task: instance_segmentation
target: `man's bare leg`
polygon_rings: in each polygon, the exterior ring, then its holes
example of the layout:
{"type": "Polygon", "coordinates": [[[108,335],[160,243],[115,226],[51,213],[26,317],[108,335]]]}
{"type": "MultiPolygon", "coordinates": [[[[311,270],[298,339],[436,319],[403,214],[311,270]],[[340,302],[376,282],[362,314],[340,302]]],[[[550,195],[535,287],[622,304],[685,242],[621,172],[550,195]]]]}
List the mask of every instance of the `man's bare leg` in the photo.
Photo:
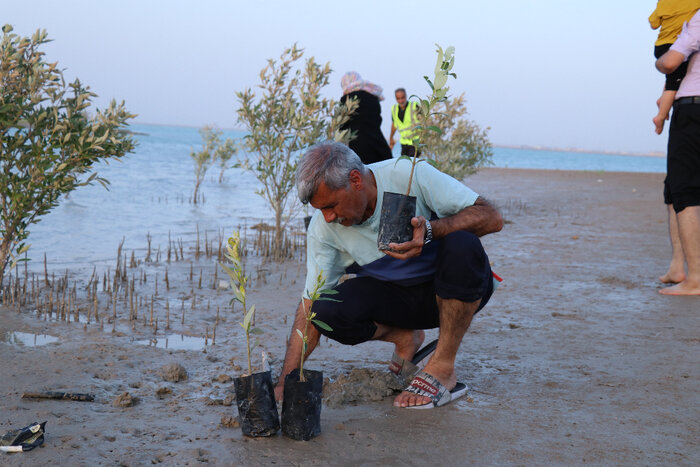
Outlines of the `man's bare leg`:
{"type": "Polygon", "coordinates": [[[670,295],[700,295],[700,206],[689,206],[677,214],[679,234],[683,250],[688,267],[688,273],[686,279],[676,285],[659,290],[661,294],[670,295]]]}
{"type": "Polygon", "coordinates": [[[404,359],[408,360],[412,359],[422,344],[425,338],[425,332],[422,330],[417,330],[394,328],[376,323],[377,329],[371,340],[378,340],[395,344],[395,351],[398,356],[404,359]]]}
{"type": "MultiPolygon", "coordinates": [[[[435,352],[423,370],[434,377],[450,390],[456,386],[457,381],[454,367],[457,352],[462,340],[481,301],[467,303],[454,299],[443,299],[436,296],[440,319],[440,332],[437,347],[435,352]]],[[[394,399],[394,406],[405,407],[430,403],[430,398],[416,395],[417,394],[405,391],[394,399]]]]}
{"type": "Polygon", "coordinates": [[[685,259],[679,233],[677,215],[672,204],[667,205],[668,211],[669,233],[672,249],[672,259],[668,271],[663,275],[658,278],[662,283],[672,284],[680,283],[686,279],[685,263],[685,259]]]}

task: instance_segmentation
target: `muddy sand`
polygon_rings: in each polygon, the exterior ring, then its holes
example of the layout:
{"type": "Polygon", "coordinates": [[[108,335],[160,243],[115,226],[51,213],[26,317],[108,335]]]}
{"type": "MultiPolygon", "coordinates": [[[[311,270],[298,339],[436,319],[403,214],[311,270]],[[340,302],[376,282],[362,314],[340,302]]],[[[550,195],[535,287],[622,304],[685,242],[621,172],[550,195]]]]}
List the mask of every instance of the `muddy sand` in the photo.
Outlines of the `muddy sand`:
{"type": "MultiPolygon", "coordinates": [[[[145,261],[145,252],[137,250],[125,273],[135,292],[133,306],[122,281],[114,307],[110,302],[111,280],[98,268],[98,280],[86,291],[92,270],[68,271],[66,303],[74,291],[79,310],[78,321],[45,312],[49,305],[32,302],[60,286],[66,272],[48,267],[51,288],[46,288],[43,265],[35,261],[28,270],[27,305],[8,302],[0,310],[0,432],[47,420],[45,445],[31,452],[0,456],[1,465],[418,465],[578,465],[700,465],[700,297],[667,297],[659,295],[657,277],[665,271],[670,253],[662,195],[662,175],[496,169],[487,169],[467,179],[467,184],[499,206],[507,222],[503,232],[483,238],[495,271],[505,279],[487,307],[477,315],[463,343],[457,360],[458,377],[470,386],[469,396],[436,410],[415,411],[391,407],[397,384],[386,370],[393,348],[382,342],[348,347],[324,340],[306,367],[323,370],[328,380],[322,418],[323,434],[307,443],[283,438],[247,439],[236,425],[232,378],[246,369],[239,308],[228,309],[231,292],[217,286],[223,275],[215,276],[216,258],[203,252],[196,260],[193,245],[184,245],[184,258],[145,261]],[[22,399],[23,392],[64,391],[95,394],[94,402],[22,399]],[[97,298],[98,324],[94,315],[94,294],[97,298]],[[163,279],[167,267],[169,289],[163,279]]],[[[303,282],[304,270],[299,256],[281,266],[265,264],[252,252],[247,267],[253,277],[249,303],[256,303],[263,347],[269,354],[274,374],[278,373],[291,320],[303,282]]]]}

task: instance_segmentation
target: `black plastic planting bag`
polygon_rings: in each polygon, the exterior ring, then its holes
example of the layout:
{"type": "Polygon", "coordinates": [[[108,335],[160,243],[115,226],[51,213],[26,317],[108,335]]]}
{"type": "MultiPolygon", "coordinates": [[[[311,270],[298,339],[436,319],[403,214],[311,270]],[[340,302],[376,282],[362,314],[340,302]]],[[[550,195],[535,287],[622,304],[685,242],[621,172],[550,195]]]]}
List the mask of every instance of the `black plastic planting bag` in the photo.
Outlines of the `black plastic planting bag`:
{"type": "Polygon", "coordinates": [[[305,382],[299,381],[299,370],[295,369],[285,377],[284,396],[282,410],[282,434],[293,439],[307,441],[321,433],[320,417],[322,405],[323,373],[320,371],[304,370],[305,382]]]}
{"type": "Polygon", "coordinates": [[[234,379],[236,399],[238,408],[238,420],[244,435],[254,437],[273,436],[280,428],[279,419],[270,370],[248,376],[242,376],[234,379]]]}
{"type": "Polygon", "coordinates": [[[380,250],[389,250],[389,243],[403,243],[412,240],[413,236],[413,227],[410,220],[416,215],[416,197],[390,192],[385,192],[383,196],[380,219],[378,242],[378,246],[380,250]]]}
{"type": "Polygon", "coordinates": [[[42,423],[36,423],[20,429],[7,432],[0,437],[0,447],[4,448],[3,451],[13,452],[18,451],[29,451],[44,443],[44,429],[46,422],[42,423]],[[17,449],[12,449],[9,447],[14,447],[17,449]]]}

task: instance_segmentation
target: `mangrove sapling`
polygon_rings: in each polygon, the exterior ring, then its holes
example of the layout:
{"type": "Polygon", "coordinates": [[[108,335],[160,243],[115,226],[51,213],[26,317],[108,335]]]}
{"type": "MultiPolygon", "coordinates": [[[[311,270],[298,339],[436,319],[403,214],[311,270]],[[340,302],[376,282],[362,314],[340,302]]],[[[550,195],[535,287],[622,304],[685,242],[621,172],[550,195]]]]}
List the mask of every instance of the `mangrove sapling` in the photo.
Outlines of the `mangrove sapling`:
{"type": "Polygon", "coordinates": [[[251,334],[257,335],[262,334],[261,330],[252,326],[255,310],[255,304],[248,308],[246,302],[246,288],[249,278],[245,273],[241,258],[241,253],[240,234],[235,231],[232,236],[227,240],[225,258],[232,264],[232,268],[225,264],[221,264],[222,269],[226,272],[230,279],[230,285],[234,295],[230,302],[237,301],[243,306],[244,319],[242,323],[238,323],[243,327],[246,336],[248,367],[248,375],[252,375],[251,352],[258,342],[251,348],[250,339],[251,334]]]}
{"type": "Polygon", "coordinates": [[[327,331],[332,331],[331,327],[316,318],[316,314],[313,310],[313,304],[319,300],[337,301],[327,296],[338,292],[331,289],[322,289],[326,282],[321,271],[318,276],[313,290],[307,293],[309,300],[303,300],[303,303],[309,301],[308,309],[304,306],[305,321],[303,333],[298,327],[296,331],[300,338],[302,347],[299,368],[293,370],[285,376],[282,412],[282,434],[297,440],[308,440],[321,433],[320,417],[322,402],[323,375],[322,371],[304,370],[304,357],[307,349],[309,324],[313,324],[327,331]]]}
{"type": "Polygon", "coordinates": [[[403,243],[411,240],[413,236],[413,228],[410,222],[415,215],[416,203],[416,198],[410,194],[416,164],[421,161],[426,161],[434,165],[436,161],[420,156],[425,146],[424,141],[428,132],[442,133],[441,129],[434,125],[428,125],[428,119],[433,115],[434,107],[445,100],[449,89],[446,85],[449,76],[456,77],[451,71],[454,64],[454,47],[448,47],[444,52],[440,46],[436,44],[438,57],[434,72],[434,77],[432,82],[427,75],[423,77],[431,88],[431,94],[425,99],[418,98],[418,111],[416,117],[417,121],[415,126],[411,128],[413,145],[415,149],[413,157],[402,156],[398,159],[408,159],[412,162],[406,191],[404,195],[385,191],[383,195],[378,240],[378,247],[382,250],[391,250],[389,243],[403,243]]]}
{"type": "Polygon", "coordinates": [[[2,155],[0,166],[0,288],[8,265],[13,266],[29,246],[24,243],[29,234],[28,228],[57,206],[62,195],[67,195],[78,187],[98,182],[107,187],[108,181],[94,173],[83,179],[98,162],[119,159],[133,150],[134,141],[126,130],[127,122],[135,116],[126,110],[123,102],[119,105],[113,100],[106,110],[96,110],[93,117],[88,115],[94,94],[78,80],[67,84],[57,63],[48,63],[40,48],[49,41],[46,31],[39,30],[30,37],[22,37],[12,33],[13,28],[9,24],[3,26],[0,48],[0,151],[2,155]]]}
{"type": "Polygon", "coordinates": [[[243,323],[239,323],[245,332],[248,364],[248,374],[234,379],[239,421],[244,436],[270,436],[276,433],[279,428],[279,420],[270,370],[254,373],[251,361],[251,351],[258,344],[257,340],[251,348],[250,334],[262,334],[260,329],[252,327],[255,313],[255,304],[247,309],[246,298],[246,286],[248,278],[245,274],[241,260],[241,253],[240,236],[237,231],[227,240],[225,257],[233,266],[221,264],[222,268],[230,278],[230,285],[235,297],[230,302],[238,301],[242,304],[244,313],[243,323]]]}
{"type": "Polygon", "coordinates": [[[230,139],[225,139],[217,148],[215,154],[215,160],[218,160],[220,168],[218,183],[222,183],[224,175],[226,169],[230,168],[229,162],[232,157],[237,154],[239,147],[238,141],[230,139]]]}
{"type": "Polygon", "coordinates": [[[219,181],[221,181],[223,174],[228,162],[231,158],[238,150],[237,144],[232,140],[228,139],[222,141],[222,132],[210,126],[205,126],[199,131],[203,141],[203,150],[196,152],[192,150],[190,154],[195,164],[195,186],[193,196],[193,203],[196,204],[203,199],[197,195],[201,184],[210,166],[218,160],[221,166],[219,181]]]}
{"type": "Polygon", "coordinates": [[[298,327],[296,331],[302,340],[302,350],[300,359],[299,376],[300,381],[305,381],[304,373],[303,369],[304,365],[305,356],[308,344],[308,329],[310,324],[314,324],[327,331],[332,331],[331,327],[323,321],[316,319],[316,313],[312,311],[313,304],[317,301],[339,301],[327,296],[339,293],[333,289],[324,289],[325,279],[323,276],[323,271],[320,271],[315,284],[314,288],[310,293],[306,291],[310,301],[308,311],[306,308],[305,301],[302,301],[305,317],[305,325],[303,333],[298,327]]]}
{"type": "Polygon", "coordinates": [[[434,116],[434,109],[437,104],[446,101],[449,88],[445,86],[449,76],[456,78],[456,74],[450,72],[454,65],[454,47],[450,46],[443,52],[442,48],[436,44],[438,57],[434,72],[434,77],[432,82],[427,75],[423,77],[430,86],[432,93],[424,99],[418,98],[418,108],[417,123],[412,129],[412,141],[416,150],[412,158],[405,156],[401,156],[400,159],[410,159],[412,163],[406,194],[408,196],[410,192],[415,166],[419,161],[424,160],[434,165],[436,161],[426,158],[421,158],[420,154],[425,147],[425,140],[428,133],[433,132],[438,134],[442,134],[442,129],[437,126],[428,124],[430,118],[434,116]]]}

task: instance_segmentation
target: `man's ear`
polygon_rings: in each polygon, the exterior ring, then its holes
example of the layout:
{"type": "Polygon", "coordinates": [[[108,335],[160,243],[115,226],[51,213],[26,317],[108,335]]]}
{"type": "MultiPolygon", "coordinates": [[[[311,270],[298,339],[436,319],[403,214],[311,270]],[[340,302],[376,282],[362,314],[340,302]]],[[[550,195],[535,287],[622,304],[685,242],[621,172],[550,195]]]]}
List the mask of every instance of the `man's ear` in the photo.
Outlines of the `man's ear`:
{"type": "Polygon", "coordinates": [[[361,174],[358,169],[354,169],[350,172],[349,177],[350,187],[356,190],[361,190],[364,186],[364,180],[361,174]]]}

